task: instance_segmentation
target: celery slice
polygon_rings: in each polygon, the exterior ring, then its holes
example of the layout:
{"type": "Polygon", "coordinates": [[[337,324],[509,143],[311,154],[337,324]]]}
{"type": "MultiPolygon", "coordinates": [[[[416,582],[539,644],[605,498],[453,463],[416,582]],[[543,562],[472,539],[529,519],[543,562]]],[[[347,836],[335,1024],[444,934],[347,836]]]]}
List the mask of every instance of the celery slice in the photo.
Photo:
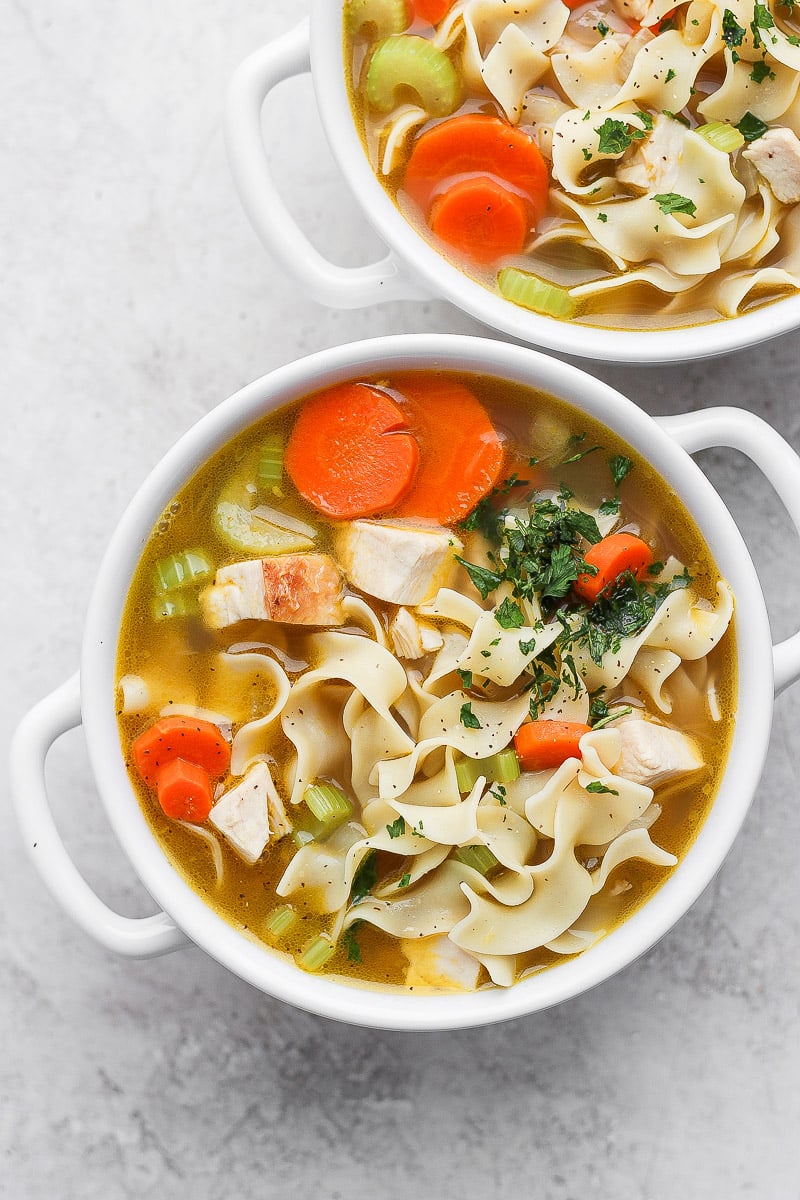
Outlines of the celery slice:
{"type": "Polygon", "coordinates": [[[261,491],[280,495],[283,478],[283,469],[284,447],[283,438],[278,434],[274,434],[265,440],[262,446],[258,464],[256,480],[258,487],[261,491]]]}
{"type": "Polygon", "coordinates": [[[410,24],[410,17],[406,0],[347,0],[345,11],[346,26],[349,33],[354,36],[366,31],[374,30],[376,36],[380,38],[403,32],[410,24]]]}
{"type": "Polygon", "coordinates": [[[201,550],[188,550],[157,561],[155,565],[155,589],[158,594],[176,591],[186,587],[206,581],[212,575],[212,567],[206,555],[201,550]]]}
{"type": "Polygon", "coordinates": [[[283,905],[277,909],[271,914],[266,923],[266,930],[274,936],[278,937],[287,933],[297,921],[297,912],[289,905],[283,905]]]}
{"type": "Polygon", "coordinates": [[[368,103],[380,112],[389,112],[397,105],[397,93],[405,89],[415,92],[423,108],[433,116],[446,116],[453,112],[460,100],[461,86],[457,72],[446,54],[427,39],[416,35],[391,36],[378,44],[371,58],[367,72],[365,91],[368,103]]]}
{"type": "Polygon", "coordinates": [[[732,153],[745,144],[745,139],[741,132],[735,126],[719,121],[713,121],[696,128],[695,132],[699,134],[715,148],[725,153],[732,153]]]}
{"type": "Polygon", "coordinates": [[[319,823],[318,837],[327,836],[352,816],[352,804],[341,789],[331,784],[312,784],[305,789],[303,798],[309,810],[319,823]]]}
{"type": "Polygon", "coordinates": [[[519,778],[520,772],[519,760],[516,753],[512,748],[508,747],[494,755],[492,782],[504,784],[511,782],[519,778]]]}
{"type": "Polygon", "coordinates": [[[509,747],[485,759],[472,759],[464,757],[456,762],[455,767],[456,779],[460,792],[467,793],[471,791],[479,777],[483,776],[490,783],[508,783],[518,778],[520,773],[519,762],[514,750],[509,747]]]}
{"type": "Polygon", "coordinates": [[[213,521],[214,527],[221,537],[235,549],[256,555],[273,555],[305,551],[312,548],[314,544],[311,539],[296,532],[281,528],[261,518],[239,505],[222,499],[216,506],[213,521]]]}
{"type": "Polygon", "coordinates": [[[299,965],[306,971],[313,972],[320,970],[329,960],[335,952],[335,946],[327,935],[319,934],[306,944],[298,960],[299,965]]]}
{"type": "Polygon", "coordinates": [[[571,318],[577,310],[577,303],[570,295],[567,289],[547,281],[533,274],[508,266],[499,272],[497,281],[499,290],[502,296],[516,304],[541,314],[561,318],[571,318]]]}
{"type": "Polygon", "coordinates": [[[152,617],[157,621],[194,616],[199,614],[199,603],[196,594],[181,591],[153,598],[151,606],[152,617]]]}
{"type": "Polygon", "coordinates": [[[461,863],[474,869],[485,877],[499,865],[498,860],[487,846],[480,844],[463,846],[455,850],[454,857],[461,863]]]}

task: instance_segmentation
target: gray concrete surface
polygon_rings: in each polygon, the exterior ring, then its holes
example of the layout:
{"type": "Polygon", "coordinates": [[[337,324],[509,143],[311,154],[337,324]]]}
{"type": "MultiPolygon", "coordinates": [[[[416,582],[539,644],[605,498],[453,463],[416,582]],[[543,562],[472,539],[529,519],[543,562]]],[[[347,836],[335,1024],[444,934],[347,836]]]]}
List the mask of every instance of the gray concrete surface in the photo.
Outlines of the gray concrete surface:
{"type": "MultiPolygon", "coordinates": [[[[16,1200],[309,1196],[325,1200],[397,1200],[519,1194],[549,1200],[597,1197],[619,1200],[790,1200],[798,1195],[798,834],[797,735],[800,687],[777,700],[770,760],[745,827],[722,871],[693,909],[648,956],[591,994],[537,1016],[474,1032],[413,1036],[351,1029],[294,1011],[254,991],[195,949],[146,963],[118,960],[94,944],[56,907],[24,855],[3,784],[0,848],[0,1195],[16,1200]]],[[[72,0],[5,0],[0,44],[2,271],[0,276],[2,628],[2,750],[22,712],[77,668],[85,605],[105,544],[127,500],[159,456],[201,414],[247,381],[301,354],[364,336],[422,329],[486,332],[444,303],[341,314],[317,307],[267,259],[242,215],[228,174],[220,128],[221,101],[231,72],[248,51],[291,26],[308,8],[306,0],[168,0],[84,5],[72,0]]],[[[724,403],[752,407],[800,448],[797,338],[788,335],[768,345],[685,368],[594,367],[653,414],[724,403]]],[[[314,240],[344,262],[363,262],[379,248],[355,210],[324,143],[307,78],[276,94],[273,153],[285,174],[285,189],[314,240]]],[[[79,730],[54,747],[49,774],[55,813],[76,862],[107,902],[134,916],[153,910],[101,814],[79,730]]],[[[800,550],[776,501],[743,457],[722,451],[701,458],[742,527],[762,577],[777,638],[800,623],[800,550]]]]}

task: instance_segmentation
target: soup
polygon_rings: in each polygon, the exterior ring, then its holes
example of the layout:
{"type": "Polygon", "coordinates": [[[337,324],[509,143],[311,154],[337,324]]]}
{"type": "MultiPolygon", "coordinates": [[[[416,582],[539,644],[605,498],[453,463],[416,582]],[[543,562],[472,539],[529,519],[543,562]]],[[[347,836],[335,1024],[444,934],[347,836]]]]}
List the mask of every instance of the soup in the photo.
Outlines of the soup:
{"type": "Polygon", "coordinates": [[[340,384],[264,417],[204,464],[170,504],[150,536],[131,584],[118,643],[119,729],[131,779],[152,829],[175,868],[231,925],[306,969],[373,986],[421,991],[505,986],[590,947],[645,902],[686,852],[713,801],[733,734],[735,679],[731,597],[692,519],[648,464],[608,430],[561,401],[512,383],[448,373],[410,372],[340,384]]]}
{"type": "Polygon", "coordinates": [[[674,0],[525,0],[513,6],[492,0],[346,0],[344,37],[352,106],[371,166],[408,220],[457,266],[511,302],[550,317],[630,330],[670,328],[733,317],[800,288],[800,112],[796,98],[800,79],[800,23],[794,6],[741,0],[693,0],[675,5],[674,0]]]}

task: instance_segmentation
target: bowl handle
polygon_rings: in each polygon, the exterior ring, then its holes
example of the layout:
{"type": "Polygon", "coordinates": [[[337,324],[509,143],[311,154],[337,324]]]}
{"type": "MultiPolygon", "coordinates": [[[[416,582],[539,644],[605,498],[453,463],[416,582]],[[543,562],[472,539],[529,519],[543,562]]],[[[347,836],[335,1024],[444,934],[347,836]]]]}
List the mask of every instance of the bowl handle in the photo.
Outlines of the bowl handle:
{"type": "Polygon", "coordinates": [[[189,942],[164,911],[145,918],[127,918],[113,911],[91,889],[70,858],[54,822],[46,789],[45,762],[50,748],[61,735],[81,724],[80,687],[79,675],[75,674],[31,710],[19,724],[11,744],[10,761],[12,796],[25,846],[51,894],[76,923],[105,947],[127,957],[150,958],[175,950],[189,942]]]}
{"type": "Polygon", "coordinates": [[[281,81],[310,71],[310,48],[309,25],[307,18],[294,29],[250,55],[235,71],[228,89],[225,114],[225,130],[229,161],[242,204],[258,236],[290,276],[298,277],[302,285],[323,304],[339,308],[365,307],[386,301],[430,299],[430,295],[403,276],[397,259],[391,252],[381,261],[366,266],[349,268],[333,264],[319,253],[302,232],[281,199],[273,181],[265,149],[261,126],[261,114],[269,94],[281,81]]]}
{"type": "MultiPolygon", "coordinates": [[[[689,453],[716,447],[728,447],[740,451],[758,466],[781,500],[796,531],[800,536],[800,458],[787,441],[770,425],[756,414],[738,408],[718,407],[685,414],[660,418],[658,423],[689,453]]],[[[800,678],[800,630],[773,647],[774,685],[776,695],[800,678]]]]}

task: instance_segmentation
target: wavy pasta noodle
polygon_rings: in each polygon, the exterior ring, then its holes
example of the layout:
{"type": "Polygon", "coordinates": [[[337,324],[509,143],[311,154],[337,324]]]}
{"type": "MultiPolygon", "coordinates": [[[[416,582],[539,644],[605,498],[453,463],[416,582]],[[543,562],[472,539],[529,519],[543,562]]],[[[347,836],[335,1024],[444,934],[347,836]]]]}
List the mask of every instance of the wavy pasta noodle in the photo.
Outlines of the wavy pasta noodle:
{"type": "Polygon", "coordinates": [[[397,49],[388,78],[376,50],[374,26],[366,20],[345,30],[353,113],[375,172],[408,219],[454,263],[506,299],[543,315],[619,327],[671,328],[734,316],[798,290],[800,276],[788,226],[800,199],[800,21],[793,6],[758,0],[684,0],[588,0],[583,4],[536,0],[511,6],[500,0],[468,0],[453,4],[437,27],[408,16],[389,37],[397,49]],[[408,52],[409,74],[403,76],[403,45],[429,39],[432,53],[419,79],[419,60],[408,52]],[[397,105],[382,103],[394,91],[397,105]]]}

